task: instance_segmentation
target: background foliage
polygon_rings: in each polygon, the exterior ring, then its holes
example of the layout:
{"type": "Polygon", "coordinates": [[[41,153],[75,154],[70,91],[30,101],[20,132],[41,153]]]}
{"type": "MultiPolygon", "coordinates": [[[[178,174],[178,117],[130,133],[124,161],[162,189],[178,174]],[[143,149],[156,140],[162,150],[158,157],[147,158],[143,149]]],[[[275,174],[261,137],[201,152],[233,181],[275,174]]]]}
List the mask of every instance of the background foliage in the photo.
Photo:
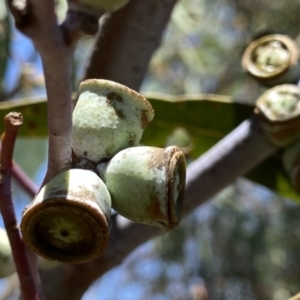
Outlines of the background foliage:
{"type": "MultiPolygon", "coordinates": [[[[300,271],[299,260],[300,233],[299,218],[300,209],[298,205],[286,200],[262,187],[245,180],[239,180],[214,200],[198,209],[172,233],[147,244],[130,257],[124,265],[110,272],[87,292],[86,299],[104,299],[151,299],[158,300],[171,299],[218,300],[247,299],[278,300],[285,299],[300,291],[299,275],[300,271]],[[118,288],[109,283],[118,281],[118,288]]],[[[183,142],[189,161],[201,154],[253,113],[253,103],[265,89],[244,74],[240,65],[240,59],[244,48],[253,37],[265,32],[284,33],[297,40],[300,1],[216,0],[180,0],[174,11],[160,48],[154,55],[141,90],[146,92],[175,95],[203,93],[229,95],[219,98],[215,98],[216,102],[198,101],[199,97],[187,96],[176,104],[155,99],[175,99],[164,96],[148,96],[157,112],[152,126],[145,132],[143,143],[164,146],[174,139],[179,128],[185,128],[183,142]]],[[[33,140],[28,137],[45,137],[45,106],[38,95],[43,94],[40,61],[33,48],[27,45],[27,41],[13,30],[10,20],[6,14],[2,12],[0,26],[0,78],[2,78],[1,99],[26,97],[25,102],[36,98],[38,103],[23,107],[25,122],[23,135],[27,138],[19,142],[16,152],[16,159],[25,170],[39,181],[44,167],[38,168],[45,158],[45,140],[33,140]],[[27,51],[26,55],[21,54],[23,47],[27,51]]],[[[253,173],[250,177],[293,198],[298,198],[292,190],[281,166],[280,156],[278,154],[253,173]]],[[[90,38],[80,43],[74,58],[74,88],[78,85],[92,42],[90,38]]],[[[16,187],[15,195],[19,202],[19,215],[24,204],[23,195],[16,187]]],[[[60,2],[59,13],[63,15],[64,3],[60,2]]]]}

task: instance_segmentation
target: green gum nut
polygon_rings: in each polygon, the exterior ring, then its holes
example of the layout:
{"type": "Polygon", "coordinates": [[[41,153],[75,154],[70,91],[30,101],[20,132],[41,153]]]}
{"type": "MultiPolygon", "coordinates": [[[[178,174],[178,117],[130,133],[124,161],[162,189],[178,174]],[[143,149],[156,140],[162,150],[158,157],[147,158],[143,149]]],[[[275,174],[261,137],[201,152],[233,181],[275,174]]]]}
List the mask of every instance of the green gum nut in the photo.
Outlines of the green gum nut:
{"type": "Polygon", "coordinates": [[[144,130],[153,118],[154,114],[151,104],[141,95],[123,85],[107,80],[89,79],[81,83],[79,90],[79,98],[76,106],[73,112],[73,122],[72,147],[76,155],[81,158],[85,158],[95,163],[110,159],[119,151],[129,147],[136,146],[140,141],[144,130]]]}
{"type": "Polygon", "coordinates": [[[130,0],[68,0],[68,4],[70,9],[72,10],[84,12],[88,14],[100,17],[103,13],[108,12],[112,12],[117,10],[121,8],[126,5],[129,1],[130,0]]]}
{"type": "Polygon", "coordinates": [[[153,147],[135,147],[126,149],[118,153],[107,163],[100,163],[97,167],[99,175],[104,179],[111,194],[113,208],[121,215],[133,221],[151,225],[156,225],[168,231],[177,226],[180,221],[184,195],[186,171],[186,165],[183,152],[177,147],[173,146],[164,149],[153,147]]]}
{"type": "Polygon", "coordinates": [[[1,228],[0,229],[0,278],[3,278],[9,276],[15,272],[15,266],[11,249],[8,237],[5,229],[1,228]]]}
{"type": "Polygon", "coordinates": [[[30,248],[40,256],[46,259],[69,263],[80,263],[90,261],[100,256],[104,251],[108,243],[110,222],[111,198],[109,193],[104,183],[94,172],[87,170],[75,169],[71,169],[56,176],[45,186],[41,189],[31,205],[24,211],[21,223],[21,229],[24,240],[28,247],[30,248]]]}

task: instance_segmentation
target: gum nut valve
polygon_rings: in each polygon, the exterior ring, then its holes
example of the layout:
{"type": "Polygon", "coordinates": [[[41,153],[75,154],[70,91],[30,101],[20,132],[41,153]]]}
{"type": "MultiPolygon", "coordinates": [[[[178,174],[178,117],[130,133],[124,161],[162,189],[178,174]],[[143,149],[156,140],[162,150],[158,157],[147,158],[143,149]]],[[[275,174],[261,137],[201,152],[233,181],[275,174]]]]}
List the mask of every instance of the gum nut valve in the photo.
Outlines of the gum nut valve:
{"type": "Polygon", "coordinates": [[[297,85],[287,84],[279,85],[267,90],[257,99],[255,113],[261,122],[270,140],[276,145],[281,147],[286,145],[299,137],[300,127],[300,89],[297,85]]]}
{"type": "Polygon", "coordinates": [[[296,44],[292,39],[287,36],[276,34],[264,36],[250,43],[243,54],[242,63],[244,70],[259,81],[267,85],[272,86],[288,82],[292,83],[297,81],[300,75],[299,60],[299,52],[296,44]]]}
{"type": "Polygon", "coordinates": [[[141,95],[123,85],[107,80],[89,79],[80,84],[78,101],[73,113],[73,122],[72,147],[76,155],[81,158],[85,158],[95,163],[109,159],[115,155],[119,151],[129,147],[136,146],[140,141],[144,130],[153,118],[154,114],[151,104],[141,95]]]}
{"type": "Polygon", "coordinates": [[[153,147],[135,147],[126,149],[118,153],[108,163],[100,163],[97,167],[98,173],[104,180],[111,194],[113,209],[123,216],[133,221],[151,225],[155,225],[169,231],[180,223],[181,213],[183,204],[186,172],[186,166],[184,154],[177,146],[172,146],[164,149],[153,147]]]}
{"type": "Polygon", "coordinates": [[[80,11],[85,12],[88,14],[100,17],[103,13],[108,12],[112,12],[117,10],[121,8],[127,4],[130,0],[68,0],[68,4],[70,9],[76,11],[80,11]]]}
{"type": "Polygon", "coordinates": [[[104,251],[108,243],[109,235],[111,200],[110,195],[103,181],[93,171],[78,169],[71,169],[56,176],[42,188],[30,206],[23,213],[21,224],[21,230],[26,245],[39,255],[47,259],[68,263],[80,263],[90,261],[100,256],[104,251]]]}
{"type": "Polygon", "coordinates": [[[7,234],[5,230],[6,229],[0,228],[0,278],[3,278],[9,276],[15,272],[15,266],[12,253],[11,248],[7,234]]]}

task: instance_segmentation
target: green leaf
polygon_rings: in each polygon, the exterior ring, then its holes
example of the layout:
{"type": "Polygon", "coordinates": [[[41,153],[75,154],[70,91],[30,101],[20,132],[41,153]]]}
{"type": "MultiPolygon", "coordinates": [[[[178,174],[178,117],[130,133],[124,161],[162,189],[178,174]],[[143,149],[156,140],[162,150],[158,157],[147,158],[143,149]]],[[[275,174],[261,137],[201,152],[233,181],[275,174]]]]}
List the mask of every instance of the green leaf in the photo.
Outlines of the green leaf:
{"type": "Polygon", "coordinates": [[[176,128],[181,127],[185,128],[191,136],[194,147],[190,154],[191,158],[196,158],[207,150],[238,126],[241,122],[251,116],[253,112],[253,106],[232,101],[232,97],[207,94],[191,95],[175,96],[148,94],[146,96],[153,106],[155,113],[155,117],[149,126],[145,131],[143,135],[142,144],[153,145],[160,147],[165,147],[168,138],[176,128]]]}
{"type": "MultiPolygon", "coordinates": [[[[147,99],[150,101],[155,111],[155,115],[154,119],[144,133],[141,143],[145,145],[151,145],[161,147],[165,147],[169,142],[175,129],[182,128],[187,130],[189,137],[192,141],[193,147],[188,156],[193,160],[208,150],[221,139],[232,131],[243,121],[253,115],[253,106],[245,103],[234,102],[230,97],[217,95],[195,95],[173,96],[153,94],[146,94],[147,99]]],[[[23,113],[24,122],[20,129],[19,135],[26,137],[43,137],[47,136],[47,124],[46,115],[47,109],[45,95],[44,97],[26,98],[16,101],[4,102],[0,103],[0,118],[4,118],[7,113],[13,110],[23,113]]],[[[256,182],[264,185],[286,197],[294,199],[300,202],[300,196],[294,190],[286,173],[283,168],[280,155],[278,154],[268,159],[246,176],[256,182]]],[[[3,131],[3,122],[0,122],[0,131],[3,131]]]]}

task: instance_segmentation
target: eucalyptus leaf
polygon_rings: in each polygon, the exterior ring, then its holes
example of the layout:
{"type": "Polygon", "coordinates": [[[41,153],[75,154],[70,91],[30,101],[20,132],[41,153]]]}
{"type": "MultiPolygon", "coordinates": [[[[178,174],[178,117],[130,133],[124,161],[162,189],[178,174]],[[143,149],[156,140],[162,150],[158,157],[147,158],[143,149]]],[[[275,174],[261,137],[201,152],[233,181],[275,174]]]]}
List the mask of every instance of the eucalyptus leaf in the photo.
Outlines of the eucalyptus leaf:
{"type": "MultiPolygon", "coordinates": [[[[150,145],[160,147],[164,147],[169,145],[170,138],[178,128],[184,128],[187,132],[191,141],[192,147],[188,153],[189,158],[194,159],[210,149],[215,144],[238,126],[243,121],[252,116],[254,107],[251,105],[234,100],[230,97],[221,95],[201,94],[175,96],[156,94],[143,94],[151,103],[155,112],[155,117],[145,131],[141,143],[144,145],[150,145]]],[[[0,118],[3,118],[10,111],[17,111],[23,113],[24,121],[19,131],[19,135],[25,137],[47,137],[47,113],[46,96],[41,96],[0,103],[0,118]]],[[[277,154],[264,162],[245,176],[256,182],[262,184],[284,196],[300,202],[300,197],[293,188],[282,164],[281,157],[277,154]]],[[[4,123],[0,123],[0,131],[3,132],[4,128],[4,123]]]]}

